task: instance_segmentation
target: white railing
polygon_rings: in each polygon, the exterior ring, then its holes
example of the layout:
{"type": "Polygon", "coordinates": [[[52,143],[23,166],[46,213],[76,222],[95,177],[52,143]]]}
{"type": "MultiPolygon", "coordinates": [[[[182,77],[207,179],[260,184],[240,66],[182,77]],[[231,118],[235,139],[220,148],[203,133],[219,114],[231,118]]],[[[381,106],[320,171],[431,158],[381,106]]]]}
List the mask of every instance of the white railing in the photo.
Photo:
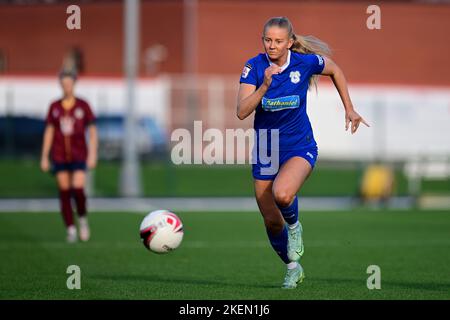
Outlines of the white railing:
{"type": "MultiPolygon", "coordinates": [[[[342,160],[384,160],[407,161],[429,155],[450,155],[450,88],[402,86],[358,85],[350,84],[350,93],[355,107],[370,124],[370,128],[361,126],[357,134],[353,135],[344,131],[344,112],[339,96],[333,86],[320,82],[317,95],[313,89],[308,95],[308,112],[319,147],[319,159],[342,160]]],[[[169,137],[171,132],[177,128],[186,128],[192,131],[194,120],[201,120],[204,128],[217,128],[223,132],[227,129],[238,128],[252,128],[253,116],[241,121],[236,116],[236,98],[238,87],[239,76],[199,76],[194,78],[178,75],[138,81],[137,97],[139,114],[154,117],[160,125],[166,129],[169,137]]],[[[44,118],[49,102],[59,97],[60,93],[57,80],[53,78],[28,78],[0,77],[0,116],[7,114],[24,114],[44,118]]],[[[87,99],[97,114],[126,112],[123,81],[117,79],[81,78],[77,86],[78,95],[87,99]]]]}

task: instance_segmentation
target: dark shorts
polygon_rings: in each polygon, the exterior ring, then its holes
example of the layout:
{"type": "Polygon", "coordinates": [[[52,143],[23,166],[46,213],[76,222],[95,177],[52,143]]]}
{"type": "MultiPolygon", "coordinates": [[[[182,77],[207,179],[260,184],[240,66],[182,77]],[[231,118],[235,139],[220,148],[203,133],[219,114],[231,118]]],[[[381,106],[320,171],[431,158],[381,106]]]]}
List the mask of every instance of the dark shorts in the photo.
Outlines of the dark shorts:
{"type": "Polygon", "coordinates": [[[254,179],[263,180],[274,180],[279,172],[279,168],[286,162],[293,157],[301,157],[308,161],[313,169],[314,168],[318,155],[318,147],[309,147],[311,148],[302,149],[291,151],[279,151],[279,163],[277,167],[276,167],[271,164],[262,164],[258,155],[256,164],[252,164],[252,174],[254,179]],[[276,171],[274,172],[267,172],[265,173],[261,171],[270,167],[274,167],[273,169],[267,171],[276,171]]]}
{"type": "Polygon", "coordinates": [[[52,164],[52,168],[51,173],[55,174],[61,171],[67,171],[71,172],[79,170],[81,170],[85,171],[86,169],[86,162],[71,162],[67,163],[53,162],[52,164]]]}

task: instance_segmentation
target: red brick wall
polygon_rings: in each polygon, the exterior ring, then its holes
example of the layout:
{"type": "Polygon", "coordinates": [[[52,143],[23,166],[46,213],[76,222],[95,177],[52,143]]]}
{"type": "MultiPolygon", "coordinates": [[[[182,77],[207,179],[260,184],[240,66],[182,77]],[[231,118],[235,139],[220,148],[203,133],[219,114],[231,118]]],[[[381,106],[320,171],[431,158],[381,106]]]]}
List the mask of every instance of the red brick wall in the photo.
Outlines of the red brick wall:
{"type": "MultiPolygon", "coordinates": [[[[380,3],[382,30],[367,30],[366,25],[366,9],[368,4],[351,2],[337,3],[333,2],[261,1],[211,1],[199,0],[197,64],[199,73],[239,74],[246,59],[255,55],[262,50],[260,39],[262,26],[269,17],[277,15],[286,15],[290,17],[298,34],[312,34],[326,41],[334,50],[334,59],[343,69],[350,82],[450,85],[450,44],[447,33],[450,29],[450,6],[394,3],[380,3]]],[[[0,49],[6,52],[8,60],[8,72],[14,74],[55,74],[60,68],[63,56],[72,46],[79,46],[84,53],[86,75],[121,75],[123,67],[123,15],[121,2],[104,4],[82,4],[82,31],[70,31],[65,28],[66,5],[23,6],[0,6],[0,49]]],[[[182,1],[162,1],[146,1],[141,4],[141,51],[155,43],[163,43],[168,49],[169,59],[161,64],[161,72],[178,73],[183,72],[183,12],[182,1]]],[[[144,62],[141,54],[141,74],[144,75],[144,62]]]]}
{"type": "MultiPolygon", "coordinates": [[[[60,68],[64,54],[74,46],[81,48],[84,54],[86,74],[91,75],[121,75],[123,67],[123,9],[120,2],[103,4],[81,4],[81,30],[67,30],[66,25],[67,16],[66,11],[67,5],[21,6],[0,6],[0,49],[5,50],[8,60],[8,72],[15,74],[55,74],[60,68]]],[[[141,3],[141,51],[143,52],[146,47],[158,42],[163,44],[167,47],[170,60],[163,62],[160,69],[165,72],[180,72],[182,65],[181,53],[182,39],[180,35],[182,28],[182,8],[180,4],[174,1],[156,1],[141,3]]],[[[141,54],[141,70],[144,71],[143,55],[141,54]]]]}
{"type": "Polygon", "coordinates": [[[285,15],[289,17],[297,33],[305,35],[312,34],[327,42],[334,50],[334,59],[343,69],[349,81],[360,82],[450,85],[450,46],[448,33],[450,29],[450,6],[413,5],[380,3],[382,30],[369,30],[366,26],[366,9],[368,4],[356,3],[288,2],[259,1],[257,5],[253,3],[232,1],[203,1],[200,6],[199,25],[199,71],[203,73],[239,73],[247,59],[262,51],[261,38],[262,27],[266,20],[272,16],[285,15]]]}

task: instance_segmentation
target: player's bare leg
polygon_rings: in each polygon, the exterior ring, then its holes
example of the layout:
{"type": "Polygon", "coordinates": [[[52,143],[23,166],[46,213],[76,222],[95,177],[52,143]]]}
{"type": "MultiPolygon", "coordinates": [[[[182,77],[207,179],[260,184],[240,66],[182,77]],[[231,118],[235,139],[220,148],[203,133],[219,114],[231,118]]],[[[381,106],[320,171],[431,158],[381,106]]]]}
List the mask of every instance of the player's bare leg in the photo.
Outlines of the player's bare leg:
{"type": "Polygon", "coordinates": [[[299,190],[310,174],[312,170],[312,168],[308,161],[301,157],[293,157],[286,162],[281,168],[273,184],[273,193],[276,203],[280,209],[288,225],[289,234],[288,251],[288,256],[291,261],[298,261],[304,252],[304,248],[302,238],[302,226],[298,219],[298,207],[296,195],[299,190]]]}
{"type": "Polygon", "coordinates": [[[305,277],[304,271],[299,262],[301,256],[303,255],[304,249],[302,237],[302,227],[298,219],[298,207],[296,194],[299,190],[310,174],[312,170],[311,165],[304,159],[300,157],[293,157],[286,162],[281,168],[277,176],[274,181],[272,188],[273,197],[276,204],[288,225],[288,257],[292,263],[292,268],[288,268],[283,284],[283,288],[290,289],[296,288],[298,283],[301,283],[305,277]]]}
{"type": "Polygon", "coordinates": [[[280,233],[284,225],[284,221],[282,215],[277,207],[272,193],[272,189],[273,181],[269,180],[255,180],[254,186],[255,188],[255,195],[258,206],[263,217],[265,226],[267,230],[274,234],[280,233]]]}
{"type": "Polygon", "coordinates": [[[68,243],[73,243],[77,241],[77,231],[73,219],[73,212],[70,199],[71,197],[71,192],[70,188],[71,184],[71,176],[69,171],[61,171],[56,174],[56,178],[59,190],[60,207],[64,222],[66,226],[67,230],[67,235],[66,239],[68,243]]]}
{"type": "MultiPolygon", "coordinates": [[[[263,217],[267,233],[272,246],[283,261],[287,266],[288,272],[291,276],[290,279],[296,279],[295,284],[301,278],[297,277],[300,266],[297,262],[291,262],[287,256],[288,234],[287,228],[284,220],[275,202],[272,191],[273,186],[273,182],[269,180],[255,180],[254,187],[255,185],[255,194],[258,206],[263,217]]],[[[287,285],[286,278],[283,287],[293,287],[288,283],[287,285]]]]}
{"type": "Polygon", "coordinates": [[[90,237],[90,230],[87,217],[86,202],[86,197],[84,191],[86,176],[85,172],[82,170],[75,170],[72,175],[72,179],[71,183],[76,204],[77,210],[79,217],[79,235],[81,241],[88,241],[90,237]]]}

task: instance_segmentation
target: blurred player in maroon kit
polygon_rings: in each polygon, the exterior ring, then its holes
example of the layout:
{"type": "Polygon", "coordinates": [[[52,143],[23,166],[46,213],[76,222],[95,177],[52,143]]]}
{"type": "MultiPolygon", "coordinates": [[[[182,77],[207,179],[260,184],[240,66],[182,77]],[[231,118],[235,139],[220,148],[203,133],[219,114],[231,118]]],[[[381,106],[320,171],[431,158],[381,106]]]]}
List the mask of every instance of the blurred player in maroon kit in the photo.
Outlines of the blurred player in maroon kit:
{"type": "Polygon", "coordinates": [[[60,82],[63,92],[63,97],[50,105],[47,116],[42,148],[41,169],[45,172],[51,170],[55,174],[59,190],[59,196],[61,212],[67,229],[67,242],[77,242],[77,230],[74,223],[71,199],[73,195],[79,218],[79,236],[81,241],[89,241],[90,233],[87,219],[86,200],[84,189],[86,177],[86,170],[95,168],[97,161],[97,149],[98,141],[94,115],[88,103],[74,96],[74,87],[76,80],[76,74],[68,72],[62,72],[59,77],[60,82]],[[88,146],[86,143],[85,134],[88,128],[89,140],[88,146]]]}

